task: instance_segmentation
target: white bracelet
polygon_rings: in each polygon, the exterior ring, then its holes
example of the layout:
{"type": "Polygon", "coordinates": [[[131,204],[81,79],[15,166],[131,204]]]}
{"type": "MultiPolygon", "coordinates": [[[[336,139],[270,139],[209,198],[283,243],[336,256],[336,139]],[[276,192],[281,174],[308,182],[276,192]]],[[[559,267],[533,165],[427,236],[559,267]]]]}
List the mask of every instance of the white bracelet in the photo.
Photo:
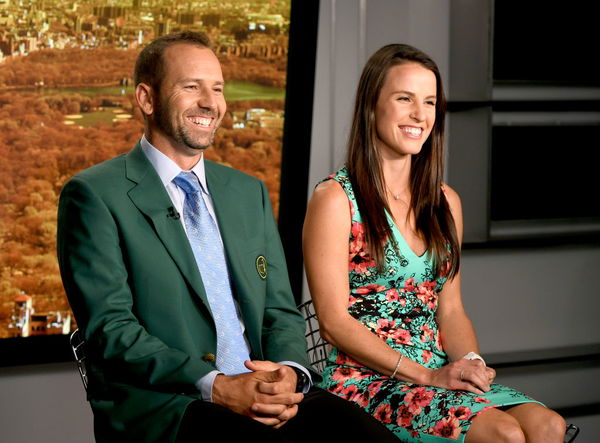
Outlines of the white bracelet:
{"type": "Polygon", "coordinates": [[[478,354],[472,351],[463,356],[463,359],[472,360],[473,360],[477,359],[482,361],[485,367],[486,365],[487,367],[485,360],[478,354]]]}
{"type": "Polygon", "coordinates": [[[398,360],[394,370],[392,374],[391,373],[391,378],[395,378],[395,376],[399,368],[401,363],[404,356],[401,352],[400,354],[399,352],[400,356],[398,360]]]}

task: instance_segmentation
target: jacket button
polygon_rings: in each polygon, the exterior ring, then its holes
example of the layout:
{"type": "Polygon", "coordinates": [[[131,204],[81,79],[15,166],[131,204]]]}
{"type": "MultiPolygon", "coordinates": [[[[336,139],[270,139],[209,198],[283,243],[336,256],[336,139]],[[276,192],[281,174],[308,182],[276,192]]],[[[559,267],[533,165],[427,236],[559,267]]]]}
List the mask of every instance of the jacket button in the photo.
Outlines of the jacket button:
{"type": "Polygon", "coordinates": [[[211,353],[206,353],[208,354],[203,355],[202,359],[207,362],[212,363],[216,361],[216,357],[215,355],[211,353]]]}

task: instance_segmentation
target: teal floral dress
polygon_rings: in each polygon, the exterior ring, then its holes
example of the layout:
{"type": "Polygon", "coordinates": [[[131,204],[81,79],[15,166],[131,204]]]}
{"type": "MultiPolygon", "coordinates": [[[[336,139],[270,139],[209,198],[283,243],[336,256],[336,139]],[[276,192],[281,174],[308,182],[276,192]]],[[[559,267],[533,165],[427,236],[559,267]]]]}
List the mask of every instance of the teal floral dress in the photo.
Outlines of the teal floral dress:
{"type": "MultiPolygon", "coordinates": [[[[335,180],[341,185],[348,197],[352,219],[349,243],[349,270],[350,292],[348,303],[349,313],[390,346],[404,355],[428,368],[437,369],[450,362],[443,348],[435,315],[438,304],[438,297],[447,278],[432,275],[431,262],[426,252],[423,256],[416,255],[408,246],[389,215],[389,221],[398,246],[398,251],[388,240],[384,249],[386,264],[384,272],[379,272],[366,251],[362,221],[347,172],[345,168],[327,178],[335,180]]],[[[483,395],[403,382],[369,369],[334,347],[329,357],[320,386],[325,389],[362,407],[404,441],[431,442],[449,439],[463,441],[474,417],[488,409],[535,401],[521,393],[501,385],[493,384],[490,391],[483,395]]]]}

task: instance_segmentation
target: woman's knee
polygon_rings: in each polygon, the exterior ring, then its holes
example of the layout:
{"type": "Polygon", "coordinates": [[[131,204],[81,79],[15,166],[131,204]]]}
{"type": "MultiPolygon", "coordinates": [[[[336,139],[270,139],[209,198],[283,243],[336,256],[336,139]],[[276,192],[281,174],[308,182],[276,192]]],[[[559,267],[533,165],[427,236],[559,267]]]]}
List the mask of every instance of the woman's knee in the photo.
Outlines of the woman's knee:
{"type": "Polygon", "coordinates": [[[563,417],[557,413],[549,409],[545,409],[542,413],[540,413],[537,421],[538,425],[536,434],[540,436],[545,436],[548,441],[558,441],[563,439],[566,429],[566,423],[563,417]]]}
{"type": "Polygon", "coordinates": [[[566,423],[562,416],[555,412],[541,405],[533,403],[529,403],[514,407],[507,411],[511,415],[517,419],[527,438],[536,441],[538,440],[555,442],[563,440],[566,428],[566,423]]]}
{"type": "Polygon", "coordinates": [[[515,420],[510,417],[512,419],[497,423],[495,427],[494,432],[497,437],[498,442],[523,443],[527,442],[526,441],[525,435],[522,429],[517,420],[515,420]]]}
{"type": "Polygon", "coordinates": [[[495,409],[490,409],[474,419],[470,430],[468,431],[466,441],[470,443],[498,442],[515,443],[526,443],[525,435],[518,421],[510,415],[502,411],[495,409]]]}

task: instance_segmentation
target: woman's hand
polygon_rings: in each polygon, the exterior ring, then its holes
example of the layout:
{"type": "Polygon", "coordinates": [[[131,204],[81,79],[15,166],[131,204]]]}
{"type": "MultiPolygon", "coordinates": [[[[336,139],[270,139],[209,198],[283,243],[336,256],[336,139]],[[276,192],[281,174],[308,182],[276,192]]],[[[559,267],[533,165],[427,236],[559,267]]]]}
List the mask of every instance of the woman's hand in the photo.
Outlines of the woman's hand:
{"type": "Polygon", "coordinates": [[[489,367],[486,366],[485,369],[487,376],[488,376],[489,384],[492,384],[496,376],[496,372],[493,368],[489,367]]]}
{"type": "Polygon", "coordinates": [[[471,360],[461,359],[450,363],[439,369],[431,371],[428,384],[434,386],[452,390],[463,390],[475,393],[475,394],[482,395],[490,390],[490,384],[493,380],[495,376],[495,372],[492,368],[488,368],[479,360],[471,360]]]}

